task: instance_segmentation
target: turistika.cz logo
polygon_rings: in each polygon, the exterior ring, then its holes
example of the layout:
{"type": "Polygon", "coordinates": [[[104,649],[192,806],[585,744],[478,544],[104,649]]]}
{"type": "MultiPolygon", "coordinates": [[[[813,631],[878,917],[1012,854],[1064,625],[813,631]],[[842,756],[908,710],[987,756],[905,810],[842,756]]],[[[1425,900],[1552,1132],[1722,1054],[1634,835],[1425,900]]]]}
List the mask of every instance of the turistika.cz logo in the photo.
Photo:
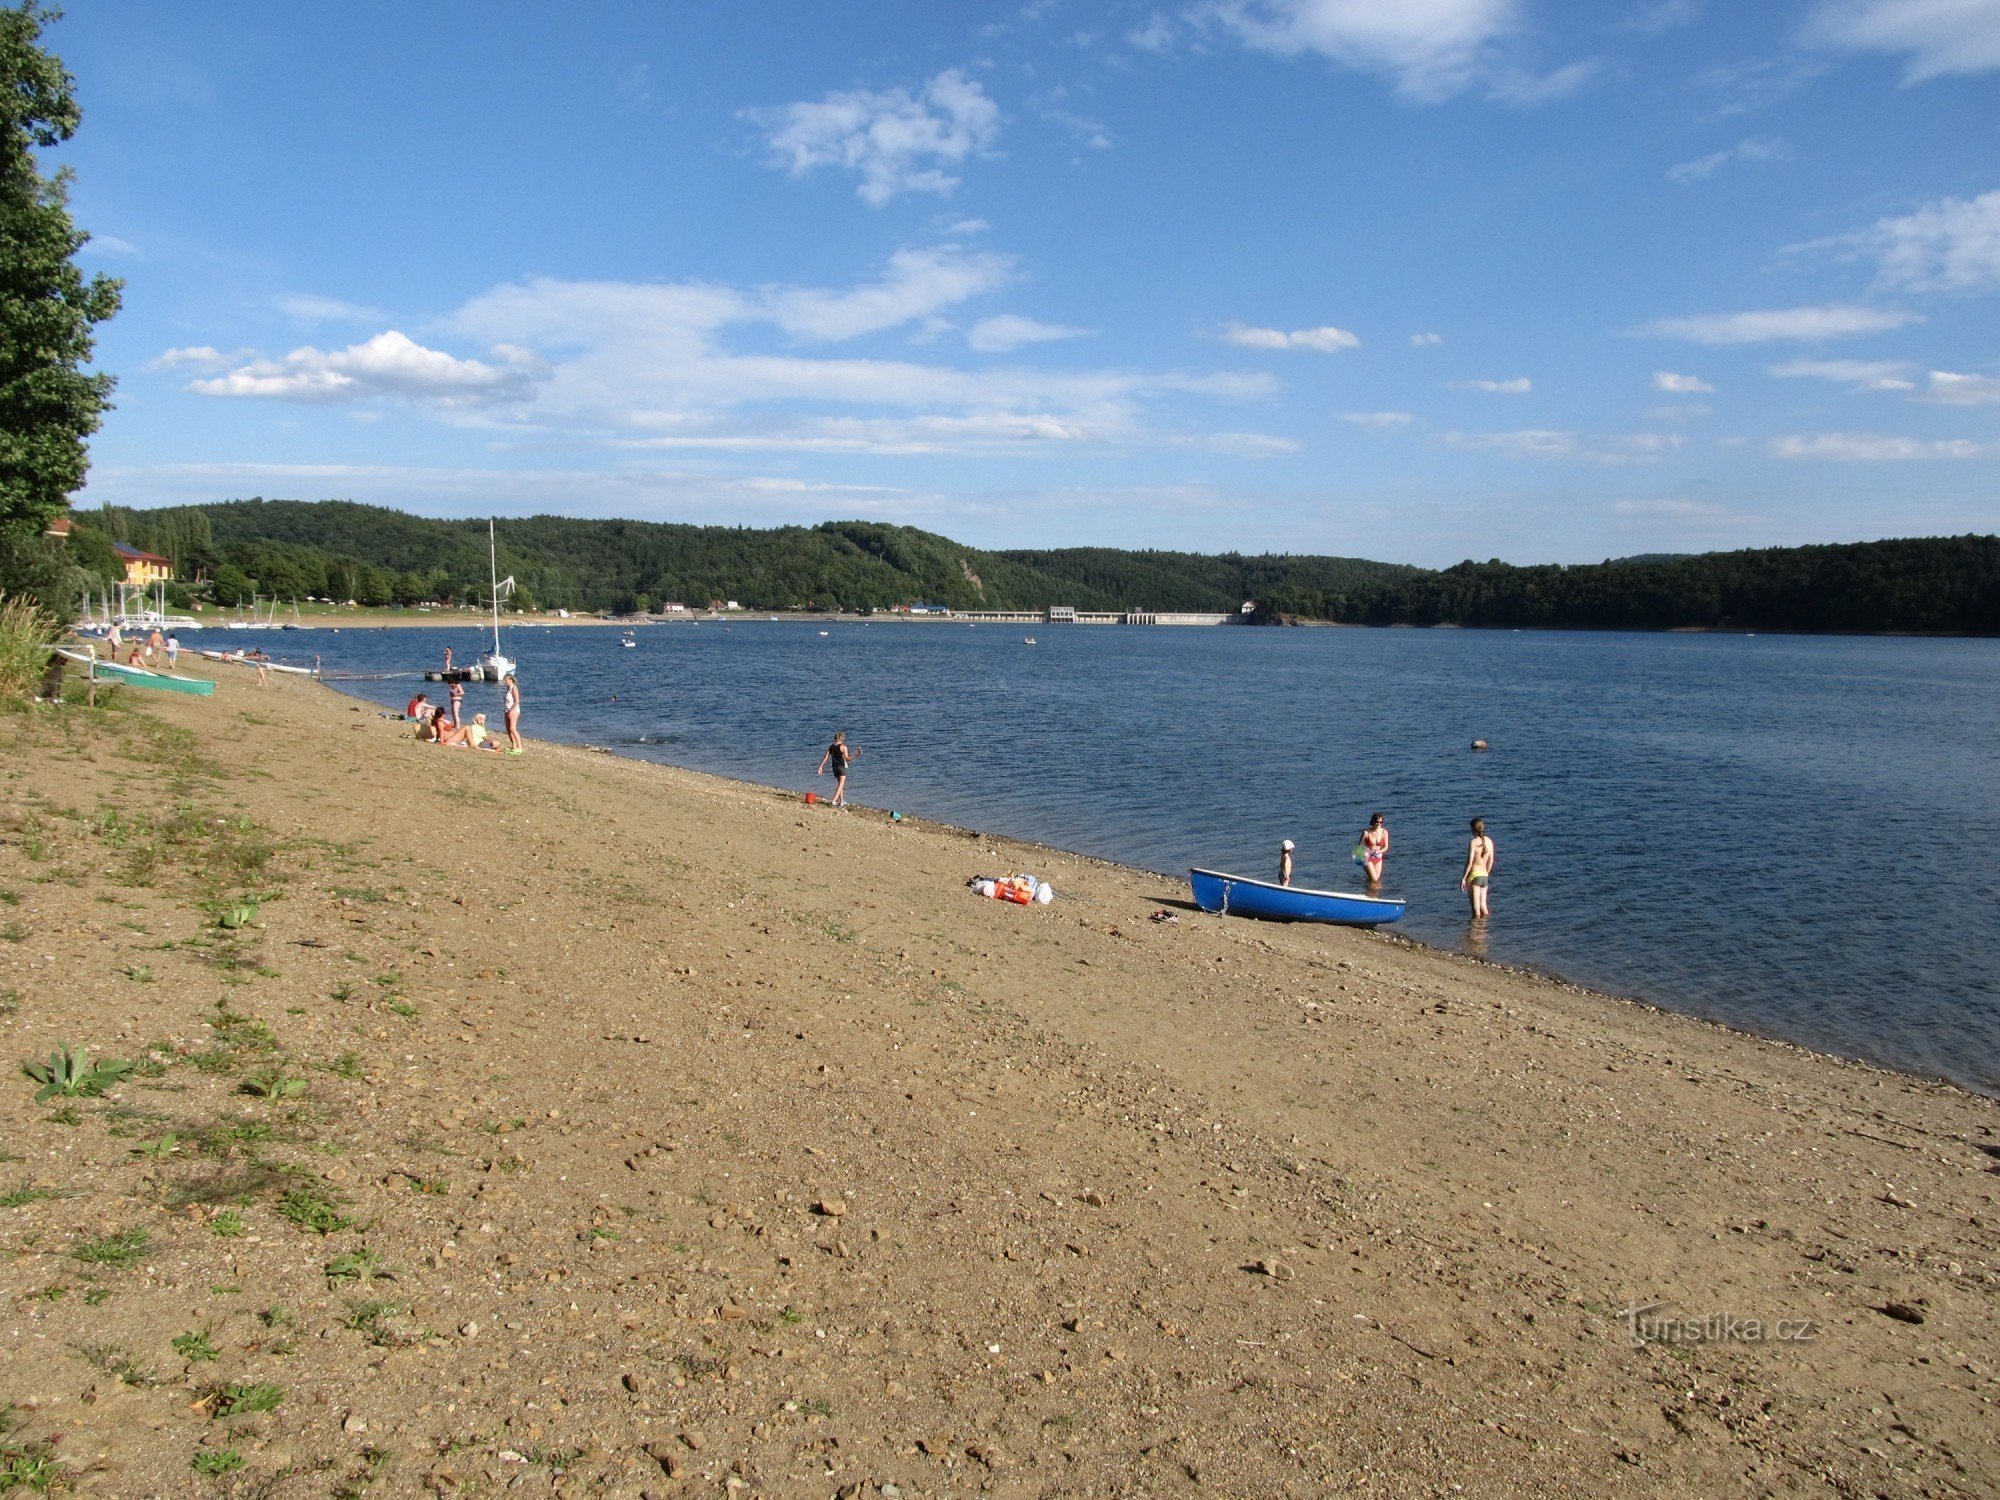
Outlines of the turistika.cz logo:
{"type": "Polygon", "coordinates": [[[1820,1329],[1816,1319],[1764,1319],[1720,1312],[1698,1318],[1660,1314],[1666,1304],[1659,1301],[1625,1307],[1617,1315],[1626,1323],[1630,1345],[1636,1349],[1652,1344],[1687,1346],[1731,1342],[1752,1344],[1773,1343],[1804,1343],[1814,1341],[1820,1329]]]}

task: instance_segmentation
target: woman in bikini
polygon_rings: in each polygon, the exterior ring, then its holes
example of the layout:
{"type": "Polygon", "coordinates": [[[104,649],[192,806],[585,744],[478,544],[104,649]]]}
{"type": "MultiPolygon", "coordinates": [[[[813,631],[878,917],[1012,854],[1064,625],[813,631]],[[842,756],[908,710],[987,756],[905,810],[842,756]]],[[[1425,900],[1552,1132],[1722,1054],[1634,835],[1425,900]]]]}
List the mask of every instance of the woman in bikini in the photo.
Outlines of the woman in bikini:
{"type": "Polygon", "coordinates": [[[1380,885],[1387,852],[1390,846],[1390,837],[1383,813],[1377,812],[1372,815],[1369,825],[1360,838],[1361,851],[1359,859],[1370,887],[1380,885]]]}

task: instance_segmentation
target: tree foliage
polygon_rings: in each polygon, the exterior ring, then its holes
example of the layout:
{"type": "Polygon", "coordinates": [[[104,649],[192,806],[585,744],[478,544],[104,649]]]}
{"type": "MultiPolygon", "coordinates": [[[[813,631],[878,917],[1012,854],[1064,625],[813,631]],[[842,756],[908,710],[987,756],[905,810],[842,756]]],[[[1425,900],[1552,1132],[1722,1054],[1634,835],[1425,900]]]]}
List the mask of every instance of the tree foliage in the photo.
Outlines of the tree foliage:
{"type": "Polygon", "coordinates": [[[73,225],[67,209],[68,169],[44,175],[35,153],[70,139],[81,120],[72,81],[57,58],[39,46],[42,30],[58,13],[26,0],[17,7],[0,8],[0,535],[17,543],[40,534],[82,483],[87,466],[85,440],[98,426],[114,383],[109,375],[86,373],[96,326],[119,307],[121,283],[100,275],[85,279],[73,258],[89,237],[73,225]]]}
{"type": "MultiPolygon", "coordinates": [[[[1328,556],[1197,554],[1100,548],[986,552],[913,528],[855,521],[759,529],[541,517],[498,522],[499,569],[519,580],[513,605],[621,611],[680,602],[694,608],[732,598],[753,609],[869,609],[923,601],[964,609],[1039,609],[1058,603],[1089,609],[1232,612],[1254,599],[1260,622],[1300,618],[1357,624],[1640,629],[1716,628],[2000,634],[2000,538],[1973,536],[1683,556],[1665,555],[1570,567],[1465,562],[1441,571],[1328,556]]],[[[149,550],[170,552],[173,534],[205,535],[215,601],[228,606],[255,596],[352,598],[362,603],[480,602],[489,590],[486,522],[427,519],[347,502],[248,500],[174,510],[109,512],[96,523],[149,550]]]]}
{"type": "Polygon", "coordinates": [[[1613,561],[1569,567],[1463,562],[1446,570],[1337,590],[1282,584],[1260,596],[1259,620],[1299,618],[1357,624],[1624,629],[1757,629],[1854,633],[1901,632],[2000,634],[2000,537],[1971,535],[1613,561]]]}

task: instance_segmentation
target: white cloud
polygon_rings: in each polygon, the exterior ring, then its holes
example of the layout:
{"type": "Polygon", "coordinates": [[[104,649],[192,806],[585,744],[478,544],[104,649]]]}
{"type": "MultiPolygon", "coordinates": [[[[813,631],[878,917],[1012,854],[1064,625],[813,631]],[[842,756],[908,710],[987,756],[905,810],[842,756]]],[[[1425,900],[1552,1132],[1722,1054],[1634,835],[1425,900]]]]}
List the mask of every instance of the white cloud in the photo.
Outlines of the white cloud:
{"type": "Polygon", "coordinates": [[[2000,379],[1984,376],[1938,371],[1930,371],[1929,386],[1920,399],[1930,403],[1959,406],[2000,405],[2000,379]]]}
{"type": "Polygon", "coordinates": [[[1871,361],[1798,359],[1768,366],[1765,373],[1780,379],[1815,379],[1850,385],[1860,391],[1907,391],[1915,388],[1907,377],[1914,367],[1906,361],[1894,360],[1871,361]]]}
{"type": "Polygon", "coordinates": [[[2000,443],[1963,440],[1926,440],[1867,433],[1829,433],[1779,437],[1768,446],[1772,456],[1786,460],[1821,460],[1843,462],[1897,462],[2000,457],[2000,443]]]}
{"type": "Polygon", "coordinates": [[[1420,332],[1409,335],[1409,344],[1414,347],[1433,347],[1441,345],[1445,342],[1444,336],[1434,332],[1420,332]]]}
{"type": "Polygon", "coordinates": [[[1257,459],[1286,456],[1300,452],[1302,445],[1295,439],[1267,434],[1232,432],[1214,432],[1175,441],[1177,446],[1196,447],[1224,455],[1257,459]]]}
{"type": "Polygon", "coordinates": [[[1356,334],[1331,326],[1288,331],[1229,323],[1220,335],[1223,341],[1237,347],[1269,351],[1300,350],[1330,353],[1359,347],[1361,342],[1356,334]]]}
{"type": "Polygon", "coordinates": [[[1281,56],[1318,55],[1346,68],[1390,76],[1400,96],[1414,103],[1437,103],[1463,92],[1502,71],[1500,46],[1519,29],[1523,8],[1520,0],[1399,0],[1392,5],[1376,0],[1212,0],[1197,15],[1220,25],[1250,48],[1281,56]]]}
{"type": "Polygon", "coordinates": [[[1824,47],[1909,55],[1904,80],[1910,84],[1949,74],[1977,74],[2000,68],[2000,5],[1993,0],[1821,0],[1806,22],[1803,36],[1808,43],[1824,47]]]}
{"type": "Polygon", "coordinates": [[[1713,394],[1716,387],[1696,376],[1659,371],[1652,376],[1652,387],[1657,391],[1670,394],[1713,394]]]}
{"type": "Polygon", "coordinates": [[[1919,315],[1899,309],[1851,305],[1830,305],[1664,318],[1649,323],[1636,330],[1641,334],[1714,346],[1735,345],[1781,340],[1819,340],[1893,330],[1922,320],[1919,315]]]}
{"type": "Polygon", "coordinates": [[[145,366],[150,371],[183,370],[217,371],[257,357],[257,351],[248,348],[225,352],[206,345],[166,350],[145,366]]]}
{"type": "Polygon", "coordinates": [[[143,258],[139,245],[116,235],[92,233],[82,248],[82,253],[115,258],[143,258]]]}
{"type": "Polygon", "coordinates": [[[1155,10],[1143,24],[1126,33],[1126,40],[1133,46],[1149,52],[1163,53],[1171,49],[1176,39],[1177,33],[1175,26],[1167,17],[1155,10]]]}
{"type": "Polygon", "coordinates": [[[1088,334],[1090,330],[1045,323],[1012,314],[1002,314],[980,320],[967,332],[967,344],[974,350],[985,353],[1004,353],[1024,345],[1063,340],[1088,334]]]}
{"type": "Polygon", "coordinates": [[[1536,429],[1480,433],[1448,432],[1440,435],[1438,441],[1455,450],[1519,459],[1586,462],[1608,467],[1658,461],[1685,445],[1685,438],[1678,434],[1643,433],[1589,439],[1572,431],[1536,429]]]}
{"type": "MultiPolygon", "coordinates": [[[[725,452],[1030,452],[1056,444],[1157,444],[1187,439],[1148,427],[1147,404],[1168,395],[1238,403],[1273,394],[1277,383],[1264,373],[1038,369],[1014,364],[983,369],[875,358],[817,358],[762,349],[773,334],[809,340],[846,338],[905,322],[929,327],[937,309],[1005,280],[1007,262],[948,249],[900,255],[875,281],[855,288],[733,288],[704,283],[564,282],[541,277],[491,288],[439,322],[443,330],[492,350],[491,362],[453,358],[389,333],[348,351],[299,350],[280,360],[232,360],[209,351],[203,369],[228,360],[218,375],[193,387],[207,394],[315,402],[383,396],[414,398],[453,422],[625,448],[687,448],[725,452]]],[[[178,365],[198,365],[197,355],[178,351],[178,365]]]]}
{"type": "Polygon", "coordinates": [[[957,221],[947,226],[945,230],[946,235],[962,237],[988,232],[992,226],[988,221],[978,218],[965,218],[957,221]]]}
{"type": "Polygon", "coordinates": [[[903,325],[1007,285],[1015,275],[1013,258],[994,252],[967,253],[947,247],[894,252],[883,276],[872,284],[837,292],[802,288],[768,289],[761,298],[773,321],[791,335],[802,340],[836,341],[903,325]]]}
{"type": "Polygon", "coordinates": [[[1411,413],[1399,411],[1376,411],[1372,412],[1343,412],[1337,414],[1340,420],[1355,425],[1376,430],[1385,430],[1409,425],[1415,420],[1411,413]]]}
{"type": "Polygon", "coordinates": [[[1529,394],[1532,390],[1532,381],[1527,376],[1503,380],[1479,379],[1451,382],[1452,389],[1509,395],[1529,394]]]}
{"type": "Polygon", "coordinates": [[[906,192],[950,193],[961,181],[948,170],[991,148],[1000,128],[1000,110],[976,81],[955,69],[936,74],[916,95],[904,89],[834,93],[824,99],[746,111],[746,117],[766,130],[769,149],[797,177],[827,165],[851,171],[860,176],[859,197],[877,207],[906,192]]]}
{"type": "Polygon", "coordinates": [[[280,294],[273,303],[281,313],[301,323],[345,322],[364,323],[384,321],[387,315],[376,309],[336,298],[305,293],[280,294]]]}
{"type": "Polygon", "coordinates": [[[1883,286],[1914,291],[1976,291],[2000,285],[2000,189],[1969,200],[1948,198],[1926,205],[1911,214],[1880,220],[1869,229],[1847,238],[1846,242],[1878,257],[1878,281],[1883,286]]]}
{"type": "Polygon", "coordinates": [[[1733,162],[1754,163],[1791,160],[1793,150],[1786,141],[1775,137],[1746,138],[1733,146],[1668,168],[1665,174],[1668,180],[1679,185],[1689,185],[1707,179],[1722,167],[1733,162]]]}
{"type": "MultiPolygon", "coordinates": [[[[710,283],[567,282],[542,277],[493,287],[437,322],[447,335],[492,351],[476,361],[421,348],[395,333],[332,354],[308,348],[276,360],[176,350],[169,365],[213,374],[191,388],[206,394],[359,405],[372,396],[409,398],[454,424],[517,434],[538,447],[549,438],[601,447],[723,452],[1032,453],[1062,444],[1143,445],[1196,442],[1243,452],[1284,442],[1229,434],[1215,438],[1152,429],[1147,407],[1170,396],[1237,404],[1267,397],[1278,388],[1270,375],[1232,371],[1039,370],[1023,363],[959,368],[944,362],[806,355],[782,344],[849,338],[894,327],[932,328],[940,311],[1006,282],[1012,271],[1007,258],[943,248],[895,256],[876,278],[849,288],[737,288],[710,283]]],[[[1068,332],[1021,319],[992,323],[990,338],[1068,332]]]]}
{"type": "Polygon", "coordinates": [[[496,347],[501,363],[462,359],[418,344],[392,329],[346,349],[326,352],[309,346],[295,350],[278,360],[254,359],[233,370],[191,382],[187,389],[202,395],[269,398],[313,402],[345,401],[384,396],[396,396],[450,406],[518,394],[538,373],[536,361],[523,351],[505,346],[496,347]]]}

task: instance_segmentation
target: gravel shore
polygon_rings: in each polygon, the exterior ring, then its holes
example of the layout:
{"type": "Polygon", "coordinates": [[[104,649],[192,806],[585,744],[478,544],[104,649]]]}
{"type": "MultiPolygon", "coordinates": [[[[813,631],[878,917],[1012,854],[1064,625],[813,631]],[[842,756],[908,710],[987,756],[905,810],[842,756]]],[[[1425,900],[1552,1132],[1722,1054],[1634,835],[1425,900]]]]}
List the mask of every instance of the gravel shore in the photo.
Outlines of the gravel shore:
{"type": "Polygon", "coordinates": [[[1160,876],[585,750],[533,743],[520,758],[419,746],[401,725],[313,683],[196,664],[221,679],[213,699],[156,695],[0,717],[0,1025],[11,1082],[0,1083],[6,1464],[58,1463],[81,1494],[1033,1495],[2000,1494],[2000,1103],[1366,933],[1203,917],[1160,876]],[[68,1043],[137,1067],[99,1092],[37,1100],[18,1065],[68,1043]],[[967,877],[1016,870],[1052,881],[1058,901],[1026,908],[971,896],[967,877]]]}

